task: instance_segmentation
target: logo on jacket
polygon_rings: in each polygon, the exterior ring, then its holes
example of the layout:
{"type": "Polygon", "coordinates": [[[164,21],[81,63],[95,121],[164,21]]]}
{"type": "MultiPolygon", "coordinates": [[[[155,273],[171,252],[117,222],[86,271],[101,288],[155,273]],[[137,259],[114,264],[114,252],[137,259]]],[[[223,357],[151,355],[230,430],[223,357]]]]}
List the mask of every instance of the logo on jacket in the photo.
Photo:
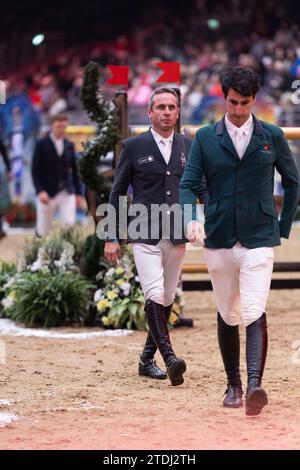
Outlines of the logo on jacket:
{"type": "Polygon", "coordinates": [[[154,161],[154,157],[151,155],[144,157],[138,159],[138,163],[140,164],[144,164],[149,163],[154,161]]]}
{"type": "Polygon", "coordinates": [[[181,152],[181,156],[180,159],[181,161],[181,165],[183,168],[186,164],[186,158],[184,152],[181,152]]]}
{"type": "Polygon", "coordinates": [[[272,151],[272,148],[270,144],[264,144],[263,147],[263,152],[264,152],[268,153],[272,151]]]}

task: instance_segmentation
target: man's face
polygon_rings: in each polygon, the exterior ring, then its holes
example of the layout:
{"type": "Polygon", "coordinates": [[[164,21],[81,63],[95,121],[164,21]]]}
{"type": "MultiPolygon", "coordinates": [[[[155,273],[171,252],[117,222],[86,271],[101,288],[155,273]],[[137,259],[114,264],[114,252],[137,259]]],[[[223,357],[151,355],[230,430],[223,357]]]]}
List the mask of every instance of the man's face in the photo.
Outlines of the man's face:
{"type": "Polygon", "coordinates": [[[56,138],[60,139],[65,137],[65,135],[66,129],[68,125],[68,121],[66,120],[61,121],[57,120],[52,124],[52,131],[56,138]]]}
{"type": "Polygon", "coordinates": [[[252,111],[255,102],[255,98],[251,95],[252,96],[245,96],[241,95],[231,88],[230,88],[227,96],[225,101],[226,103],[226,112],[227,110],[229,120],[236,126],[239,127],[243,125],[248,119],[252,111]]]}
{"type": "Polygon", "coordinates": [[[153,129],[158,132],[171,132],[174,128],[178,118],[179,114],[179,109],[177,103],[176,97],[170,93],[162,93],[155,96],[153,104],[152,109],[148,108],[148,115],[151,120],[153,129]]]}

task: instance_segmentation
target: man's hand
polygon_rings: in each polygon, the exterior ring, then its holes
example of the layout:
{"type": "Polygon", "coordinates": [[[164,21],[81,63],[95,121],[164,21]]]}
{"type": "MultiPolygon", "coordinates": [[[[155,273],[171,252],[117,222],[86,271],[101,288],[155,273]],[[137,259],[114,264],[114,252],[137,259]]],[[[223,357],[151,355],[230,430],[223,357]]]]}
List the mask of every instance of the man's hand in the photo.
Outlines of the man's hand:
{"type": "Polygon", "coordinates": [[[116,264],[119,258],[120,260],[121,256],[121,251],[120,246],[118,242],[107,242],[105,243],[104,254],[105,258],[110,262],[114,264],[116,264]]]}
{"type": "Polygon", "coordinates": [[[206,233],[205,235],[204,227],[202,223],[198,221],[193,221],[188,224],[187,231],[187,238],[190,240],[188,241],[196,246],[198,246],[203,247],[204,243],[204,239],[206,238],[206,233]]]}
{"type": "Polygon", "coordinates": [[[45,191],[41,191],[38,195],[38,197],[41,203],[48,205],[47,204],[49,203],[50,199],[48,193],[45,191]]]}

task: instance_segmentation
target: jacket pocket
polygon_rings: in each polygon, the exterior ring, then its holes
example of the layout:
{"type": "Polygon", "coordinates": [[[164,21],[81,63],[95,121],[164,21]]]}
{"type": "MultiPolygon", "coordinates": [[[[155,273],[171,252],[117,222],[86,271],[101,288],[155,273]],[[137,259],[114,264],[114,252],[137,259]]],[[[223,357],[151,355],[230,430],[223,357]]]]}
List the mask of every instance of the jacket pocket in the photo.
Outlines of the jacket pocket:
{"type": "Polygon", "coordinates": [[[259,158],[259,163],[265,165],[274,164],[276,157],[276,156],[275,152],[271,151],[273,152],[260,151],[259,158]]]}
{"type": "Polygon", "coordinates": [[[219,203],[219,201],[211,203],[210,202],[205,213],[205,218],[207,219],[213,215],[216,211],[218,207],[219,203]]]}
{"type": "Polygon", "coordinates": [[[260,206],[263,213],[270,216],[274,218],[277,218],[277,214],[275,209],[273,200],[260,200],[260,206]]]}

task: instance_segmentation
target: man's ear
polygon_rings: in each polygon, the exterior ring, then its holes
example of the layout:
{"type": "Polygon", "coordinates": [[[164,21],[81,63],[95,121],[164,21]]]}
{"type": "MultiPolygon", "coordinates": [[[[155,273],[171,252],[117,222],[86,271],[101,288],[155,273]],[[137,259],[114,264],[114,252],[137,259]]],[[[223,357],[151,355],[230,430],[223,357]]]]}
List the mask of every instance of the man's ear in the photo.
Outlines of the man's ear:
{"type": "Polygon", "coordinates": [[[148,107],[147,110],[148,117],[151,118],[152,112],[151,108],[148,107]]]}

